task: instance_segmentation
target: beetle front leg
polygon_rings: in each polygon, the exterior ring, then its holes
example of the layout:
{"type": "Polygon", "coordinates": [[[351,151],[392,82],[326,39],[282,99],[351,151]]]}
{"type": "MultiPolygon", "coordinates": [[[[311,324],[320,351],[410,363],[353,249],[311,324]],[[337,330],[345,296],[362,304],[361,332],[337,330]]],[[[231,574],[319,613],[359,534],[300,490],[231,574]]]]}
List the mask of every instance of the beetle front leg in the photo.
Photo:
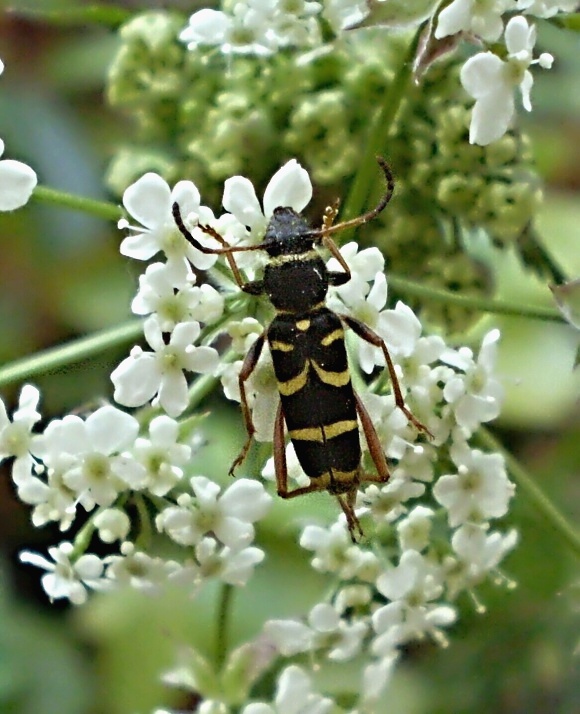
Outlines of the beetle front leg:
{"type": "Polygon", "coordinates": [[[362,322],[348,315],[340,314],[339,318],[360,337],[374,346],[381,348],[384,356],[389,373],[393,389],[396,405],[419,431],[423,431],[433,439],[433,436],[429,429],[417,419],[405,405],[399,381],[392,360],[385,342],[378,334],[362,322]]]}
{"type": "Polygon", "coordinates": [[[234,476],[235,469],[243,462],[246,457],[256,430],[253,422],[250,408],[249,408],[245,386],[245,382],[249,379],[256,367],[264,345],[265,337],[265,333],[262,333],[251,346],[245,358],[240,371],[238,379],[242,414],[248,435],[245,443],[242,449],[230,468],[229,475],[234,476]]]}

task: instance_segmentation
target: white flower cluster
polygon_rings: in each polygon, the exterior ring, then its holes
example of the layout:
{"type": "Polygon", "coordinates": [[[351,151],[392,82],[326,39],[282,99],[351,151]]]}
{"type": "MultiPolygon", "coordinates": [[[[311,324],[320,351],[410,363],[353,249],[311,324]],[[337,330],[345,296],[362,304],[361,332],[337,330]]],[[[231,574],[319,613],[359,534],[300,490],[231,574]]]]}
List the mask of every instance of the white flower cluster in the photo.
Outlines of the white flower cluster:
{"type": "MultiPolygon", "coordinates": [[[[0,160],[0,211],[11,211],[19,208],[25,205],[28,201],[37,183],[37,176],[33,169],[27,165],[19,161],[8,159],[0,160]]],[[[5,146],[4,141],[0,138],[0,156],[3,155],[5,146]]],[[[4,64],[0,59],[0,76],[4,70],[4,64]]]]}
{"type": "Polygon", "coordinates": [[[191,50],[200,45],[219,46],[223,54],[242,54],[269,55],[284,47],[312,48],[320,45],[322,38],[320,20],[327,22],[336,34],[361,22],[370,12],[365,0],[346,1],[342,0],[325,0],[321,2],[300,0],[290,3],[279,0],[225,0],[222,10],[202,9],[192,15],[187,26],[179,37],[191,50]]]}
{"type": "MultiPolygon", "coordinates": [[[[536,38],[536,28],[524,15],[540,18],[551,18],[560,13],[571,13],[577,6],[577,0],[454,0],[433,18],[434,38],[438,40],[452,36],[464,36],[478,44],[488,44],[490,48],[470,58],[461,69],[461,84],[475,101],[469,136],[470,143],[486,145],[504,136],[515,115],[514,90],[520,89],[523,107],[531,112],[530,94],[534,78],[529,69],[534,63],[545,69],[552,67],[553,56],[545,52],[535,59],[533,54],[536,38]]],[[[279,0],[224,0],[222,10],[202,9],[192,15],[180,38],[191,50],[201,46],[218,46],[224,54],[268,55],[282,48],[293,47],[300,50],[318,47],[324,42],[319,22],[323,20],[337,36],[356,27],[364,20],[372,25],[373,19],[369,17],[371,4],[360,0],[324,0],[317,2],[284,3],[279,0]]],[[[381,25],[380,12],[376,21],[381,25]]]]}
{"type": "MultiPolygon", "coordinates": [[[[222,216],[216,217],[201,201],[192,182],[180,182],[173,190],[156,174],[146,174],[124,192],[124,207],[141,225],[119,224],[130,231],[120,246],[123,254],[145,261],[162,252],[167,260],[149,265],[141,277],[132,310],[145,317],[145,337],[152,350],[133,349],[112,374],[117,402],[126,406],[151,405],[162,412],[144,426],[138,418],[107,404],[85,417],[70,415],[51,421],[41,433],[32,433],[39,423],[38,390],[26,385],[12,419],[0,408],[0,458],[13,457],[13,479],[21,499],[32,506],[35,525],[55,521],[66,531],[80,512],[91,514],[76,540],[49,549],[50,560],[26,551],[21,559],[44,569],[43,584],[49,596],[83,603],[89,589],[107,589],[124,584],[153,591],[166,581],[182,583],[194,591],[210,576],[235,585],[245,584],[265,553],[253,544],[255,522],[264,517],[272,500],[259,481],[239,479],[225,490],[205,476],[186,474],[198,437],[176,420],[190,405],[188,372],[204,373],[221,382],[228,397],[240,399],[236,386],[241,360],[223,364],[210,342],[222,331],[232,336],[232,351],[242,356],[263,327],[245,316],[247,302],[231,279],[223,282],[223,266],[191,246],[177,230],[171,208],[177,201],[183,219],[202,245],[221,245],[198,227],[208,224],[229,244],[259,244],[275,207],[286,206],[302,212],[313,194],[308,173],[293,159],[272,177],[261,204],[250,181],[237,175],[225,183],[222,216]],[[140,529],[152,525],[185,553],[179,563],[143,551],[137,546],[140,529]],[[119,552],[102,558],[87,551],[93,534],[105,543],[119,542],[119,552]],[[191,265],[222,277],[223,291],[197,284],[191,265]]],[[[358,494],[357,513],[379,551],[366,542],[353,543],[343,514],[332,524],[308,524],[299,543],[313,554],[312,568],[332,575],[336,585],[330,597],[315,605],[305,618],[266,622],[264,635],[282,658],[308,652],[340,663],[369,652],[362,676],[360,712],[370,711],[384,688],[401,645],[428,635],[445,644],[444,629],[456,621],[455,599],[490,577],[497,579],[500,561],[516,542],[516,533],[496,530],[491,521],[505,515],[514,491],[500,455],[481,451],[471,443],[478,426],[498,416],[503,391],[494,371],[499,331],[488,332],[477,355],[469,347],[451,348],[439,337],[423,335],[419,319],[404,302],[388,309],[383,256],[374,248],[359,251],[352,242],[341,249],[352,271],[352,280],[328,294],[328,307],[364,321],[387,342],[407,405],[434,437],[426,442],[396,405],[382,372],[361,395],[391,466],[391,479],[384,485],[372,484],[358,494]]],[[[255,703],[242,710],[247,714],[297,711],[293,701],[304,701],[300,711],[326,712],[333,701],[313,692],[306,674],[292,665],[283,671],[273,703],[255,703]]],[[[270,439],[278,394],[267,354],[247,387],[259,438],[270,439]]],[[[372,375],[383,360],[381,350],[353,342],[352,369],[372,375]]],[[[246,276],[254,277],[263,260],[251,250],[235,261],[246,276]]],[[[303,485],[304,479],[288,446],[290,475],[303,485]]],[[[267,478],[273,467],[266,465],[263,475],[267,478]]]]}
{"type": "Polygon", "coordinates": [[[27,550],[21,554],[21,560],[48,571],[41,580],[50,599],[67,598],[76,604],[84,603],[89,589],[102,590],[125,584],[144,590],[154,590],[169,581],[181,582],[193,592],[210,576],[235,585],[244,584],[265,553],[251,544],[255,534],[252,523],[266,515],[271,499],[259,482],[240,479],[222,493],[218,485],[201,476],[193,477],[185,484],[184,469],[193,457],[192,445],[180,439],[180,424],[166,415],[157,416],[150,422],[147,435],[139,435],[139,423],[136,418],[110,405],[99,408],[85,419],[73,414],[51,421],[41,434],[33,434],[32,430],[41,418],[38,412],[39,391],[27,384],[22,391],[18,408],[10,420],[0,400],[0,459],[13,458],[12,474],[19,498],[32,507],[32,522],[39,527],[49,522],[57,522],[62,530],[68,530],[81,510],[92,514],[89,525],[103,543],[121,542],[119,554],[101,558],[82,549],[87,545],[81,537],[77,545],[67,541],[49,549],[50,560],[27,550]],[[129,504],[146,509],[147,502],[157,509],[156,525],[159,532],[164,533],[177,545],[190,547],[181,562],[155,557],[139,550],[129,538],[143,523],[132,523],[126,509],[129,504]]]}

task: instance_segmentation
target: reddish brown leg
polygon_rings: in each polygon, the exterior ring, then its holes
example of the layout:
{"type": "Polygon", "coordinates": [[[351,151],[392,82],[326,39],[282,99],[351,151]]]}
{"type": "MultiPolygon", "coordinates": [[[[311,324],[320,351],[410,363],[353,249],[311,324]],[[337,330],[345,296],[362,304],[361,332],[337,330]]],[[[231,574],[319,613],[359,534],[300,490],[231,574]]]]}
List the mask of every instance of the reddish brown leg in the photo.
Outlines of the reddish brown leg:
{"type": "Polygon", "coordinates": [[[361,478],[361,482],[370,482],[383,483],[388,481],[391,475],[389,471],[385,455],[383,450],[377,433],[370,417],[360,397],[355,392],[356,408],[369,450],[369,452],[377,470],[377,475],[364,473],[364,478],[361,478]]]}
{"type": "Polygon", "coordinates": [[[257,365],[265,340],[265,333],[262,333],[252,345],[249,350],[245,358],[238,378],[240,393],[242,414],[248,435],[245,443],[242,449],[230,468],[229,475],[233,476],[236,468],[243,462],[246,457],[252,441],[255,431],[250,408],[249,408],[246,394],[245,383],[250,377],[257,365]]]}
{"type": "Polygon", "coordinates": [[[403,396],[393,363],[384,340],[376,333],[366,325],[360,321],[350,316],[341,314],[339,316],[343,322],[355,332],[360,337],[374,346],[381,348],[386,362],[393,388],[396,406],[402,411],[417,429],[426,433],[433,439],[433,436],[426,426],[421,423],[410,411],[405,405],[403,396]]]}

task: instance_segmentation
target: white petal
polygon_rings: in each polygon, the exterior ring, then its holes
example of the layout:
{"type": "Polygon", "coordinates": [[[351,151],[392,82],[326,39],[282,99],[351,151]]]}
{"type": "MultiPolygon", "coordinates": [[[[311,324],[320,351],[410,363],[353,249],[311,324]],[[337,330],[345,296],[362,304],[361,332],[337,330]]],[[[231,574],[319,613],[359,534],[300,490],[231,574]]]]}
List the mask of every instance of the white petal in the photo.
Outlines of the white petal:
{"type": "Polygon", "coordinates": [[[111,405],[107,405],[99,409],[88,417],[86,421],[86,427],[94,448],[99,451],[108,454],[129,446],[137,436],[139,429],[139,423],[135,418],[111,405]]]}
{"type": "Polygon", "coordinates": [[[516,16],[509,21],[506,27],[504,36],[507,49],[510,54],[514,54],[524,51],[530,51],[534,48],[536,31],[534,25],[530,26],[524,16],[516,16]]]}
{"type": "Polygon", "coordinates": [[[179,35],[179,39],[194,46],[198,43],[217,44],[223,44],[228,30],[232,24],[232,21],[225,13],[206,8],[195,13],[190,17],[189,24],[179,35]]]}
{"type": "Polygon", "coordinates": [[[312,186],[308,173],[296,160],[292,159],[276,172],[268,184],[264,193],[264,212],[267,219],[271,216],[275,208],[281,206],[293,208],[299,214],[309,202],[312,196],[312,186]]]}
{"type": "Polygon", "coordinates": [[[186,216],[193,212],[197,212],[200,204],[200,193],[193,181],[183,180],[177,183],[171,192],[171,204],[177,202],[180,207],[182,215],[186,216]]]}
{"type": "Polygon", "coordinates": [[[159,239],[157,234],[146,232],[128,235],[122,242],[119,249],[121,254],[136,260],[148,260],[161,250],[159,239]]]}
{"type": "Polygon", "coordinates": [[[533,76],[529,70],[525,70],[524,77],[520,85],[520,89],[522,97],[522,103],[524,107],[527,111],[532,111],[532,106],[530,96],[531,91],[533,84],[533,76]]]}
{"type": "Polygon", "coordinates": [[[170,210],[170,201],[171,193],[167,182],[160,176],[152,172],[148,172],[125,190],[123,197],[123,204],[127,211],[144,226],[148,228],[156,228],[164,223],[170,210]]]}
{"type": "Polygon", "coordinates": [[[455,34],[462,30],[468,29],[470,25],[473,7],[469,0],[455,0],[449,5],[443,9],[439,16],[437,26],[434,35],[438,39],[455,34]]]}
{"type": "Polygon", "coordinates": [[[226,510],[228,514],[249,522],[253,522],[264,517],[268,510],[272,502],[272,498],[265,490],[260,482],[247,479],[239,479],[232,485],[227,490],[220,499],[220,503],[226,510]]]}
{"type": "Polygon", "coordinates": [[[32,168],[21,162],[8,159],[0,161],[0,211],[11,211],[19,208],[26,204],[30,197],[37,183],[37,176],[32,168]]]}
{"type": "Polygon", "coordinates": [[[265,228],[265,221],[253,184],[247,178],[240,176],[234,176],[225,181],[222,203],[225,209],[232,214],[241,224],[250,228],[259,230],[265,228]]]}
{"type": "Polygon", "coordinates": [[[486,145],[502,137],[508,128],[515,110],[513,97],[511,91],[500,91],[478,100],[473,108],[469,140],[471,144],[486,145]]]}
{"type": "Polygon", "coordinates": [[[475,100],[485,96],[494,91],[502,85],[502,79],[504,63],[498,56],[490,52],[480,53],[468,59],[461,68],[460,77],[461,83],[464,88],[475,100]]]}
{"type": "Polygon", "coordinates": [[[158,392],[161,376],[155,355],[148,353],[142,353],[138,358],[128,357],[111,373],[111,380],[115,387],[114,397],[117,402],[126,406],[134,407],[142,405],[148,401],[158,392]]]}
{"type": "Polygon", "coordinates": [[[188,370],[193,372],[207,374],[215,372],[219,364],[219,356],[217,352],[213,347],[202,346],[194,349],[191,353],[187,355],[184,361],[184,367],[188,370]]]}
{"type": "Polygon", "coordinates": [[[165,375],[160,386],[158,398],[161,406],[168,415],[172,417],[177,417],[188,407],[188,383],[182,371],[175,371],[165,375]]]}

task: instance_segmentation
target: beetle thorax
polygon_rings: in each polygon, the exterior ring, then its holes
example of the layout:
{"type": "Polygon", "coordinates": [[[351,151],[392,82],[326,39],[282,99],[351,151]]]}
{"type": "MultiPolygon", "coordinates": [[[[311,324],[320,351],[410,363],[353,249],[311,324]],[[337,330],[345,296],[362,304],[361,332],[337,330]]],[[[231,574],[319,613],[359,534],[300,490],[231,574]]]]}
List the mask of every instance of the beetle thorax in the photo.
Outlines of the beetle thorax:
{"type": "Polygon", "coordinates": [[[328,273],[324,262],[318,253],[313,249],[305,253],[289,256],[285,255],[274,258],[266,265],[264,273],[264,289],[273,305],[277,310],[295,313],[307,312],[325,300],[328,288],[328,273]]]}

